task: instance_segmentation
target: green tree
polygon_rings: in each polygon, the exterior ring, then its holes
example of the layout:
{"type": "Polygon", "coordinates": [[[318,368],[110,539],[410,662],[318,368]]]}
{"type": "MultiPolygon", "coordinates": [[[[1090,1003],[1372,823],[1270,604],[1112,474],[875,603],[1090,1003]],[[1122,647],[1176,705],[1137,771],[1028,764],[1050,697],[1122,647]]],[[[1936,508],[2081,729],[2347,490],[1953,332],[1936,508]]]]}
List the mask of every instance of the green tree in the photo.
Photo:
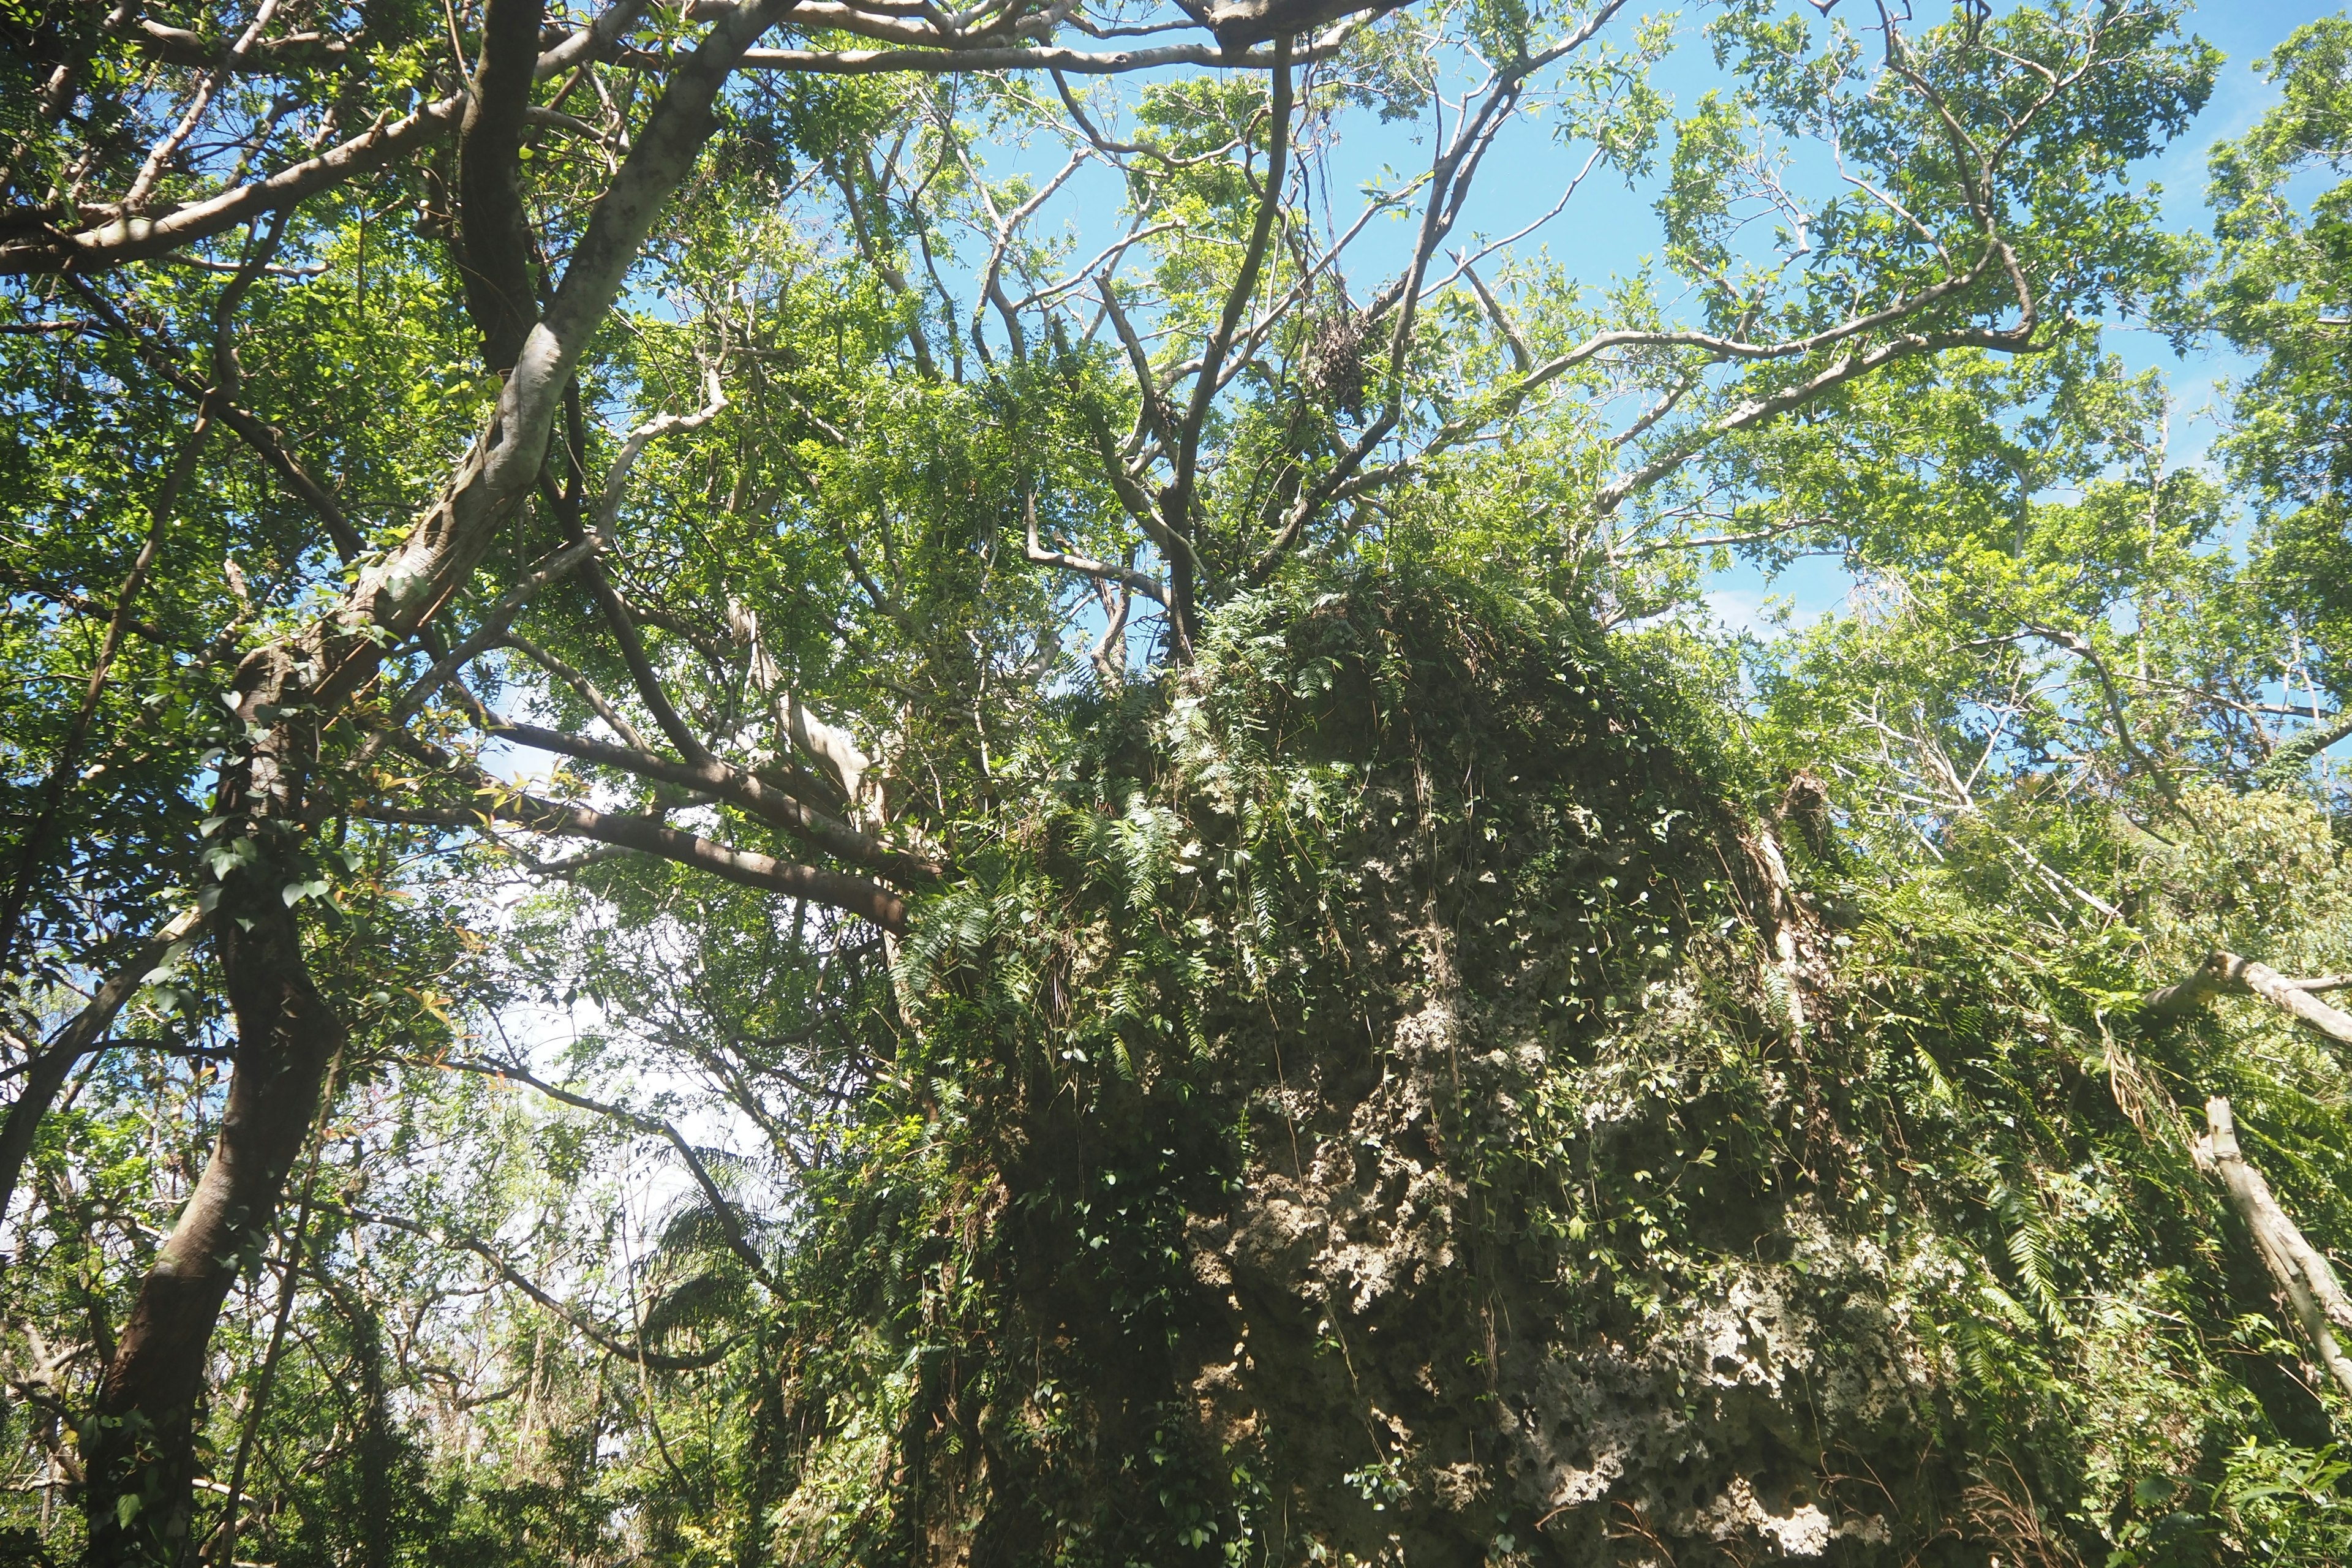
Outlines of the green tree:
{"type": "Polygon", "coordinates": [[[262,5],[7,17],[9,485],[9,1006],[7,1323],[30,1333],[8,1428],[38,1468],[21,1517],[92,1560],[853,1562],[1551,1561],[1696,1549],[2143,1561],[2326,1548],[2332,1402],[2217,1188],[2189,1163],[2177,1102],[2226,1091],[2259,1163],[2315,1237],[2344,1234],[2333,1058],[2261,1011],[2157,1026],[2132,1004],[2220,944],[2318,973],[2345,962],[2334,846],[2312,807],[2244,790],[2333,678],[2318,574],[2286,547],[2315,494],[2279,488],[2251,559],[2224,551],[2231,498],[2167,457],[2162,389],[2120,373],[2084,322],[2179,308],[2195,258],[2130,173],[2197,113],[2219,64],[2164,5],[1965,7],[1940,23],[1736,4],[1706,19],[1718,89],[1679,108],[1651,79],[1681,36],[1618,5],[917,8],[886,4],[262,5]],[[1607,281],[1469,231],[1473,200],[1511,160],[1559,171],[1527,216],[1601,177],[1656,193],[1656,260],[1607,281]],[[1718,552],[1836,550],[1887,596],[1749,668],[1692,611],[1718,552]],[[1427,166],[1338,203],[1342,141],[1370,122],[1418,126],[1427,166]],[[1055,232],[1055,202],[1082,193],[1108,232],[1055,232]],[[1360,257],[1378,225],[1406,237],[1384,273],[1360,257]]]}

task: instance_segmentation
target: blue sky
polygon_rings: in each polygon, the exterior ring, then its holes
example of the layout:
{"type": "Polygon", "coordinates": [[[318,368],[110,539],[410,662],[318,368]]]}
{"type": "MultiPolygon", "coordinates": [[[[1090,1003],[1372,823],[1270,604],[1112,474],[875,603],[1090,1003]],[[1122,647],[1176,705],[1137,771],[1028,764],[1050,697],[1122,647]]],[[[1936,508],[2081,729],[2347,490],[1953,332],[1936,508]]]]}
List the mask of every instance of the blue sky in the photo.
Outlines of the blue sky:
{"type": "MultiPolygon", "coordinates": [[[[2297,26],[2336,7],[2257,1],[2200,8],[2190,25],[2227,57],[2213,97],[2189,130],[2137,175],[2162,186],[2167,220],[2175,227],[2203,230],[2207,156],[2215,142],[2241,134],[2276,98],[2252,65],[2297,26]]],[[[1660,240],[1654,181],[1635,190],[1604,169],[1595,173],[1564,211],[1515,248],[1526,255],[1540,249],[1572,276],[1595,285],[1636,270],[1660,240]]],[[[1551,205],[1584,153],[1555,142],[1542,124],[1521,122],[1507,132],[1491,155],[1455,240],[1511,233],[1538,217],[1551,205]]],[[[2179,408],[2173,434],[2179,460],[2197,461],[2215,434],[2210,419],[2198,416],[2213,403],[2213,384],[2236,368],[2227,353],[2209,351],[2180,358],[2154,333],[2123,325],[2109,342],[2132,369],[2159,368],[2173,384],[2179,408]]],[[[1717,575],[1710,600],[1728,624],[1761,626],[1767,599],[1778,595],[1803,621],[1839,605],[1852,584],[1834,561],[1801,561],[1772,579],[1744,564],[1717,575]]],[[[1378,124],[1369,112],[1349,114],[1329,164],[1335,206],[1351,188],[1395,170],[1424,168],[1432,153],[1425,123],[1378,124]]],[[[1080,172],[1040,215],[1039,229],[1061,228],[1070,236],[1077,266],[1116,234],[1123,186],[1113,172],[1098,166],[1080,172]]],[[[1706,8],[1693,4],[1679,10],[1685,43],[1652,79],[1685,113],[1702,92],[1724,80],[1698,33],[1706,8]]],[[[1411,238],[1408,224],[1377,221],[1351,251],[1359,293],[1405,260],[1411,238]]],[[[1061,167],[1061,149],[1034,143],[1024,151],[998,147],[990,159],[998,176],[1020,168],[1041,180],[1061,167]]],[[[1847,13],[1865,11],[1849,0],[1847,13]]]]}
{"type": "MultiPolygon", "coordinates": [[[[2145,176],[2163,187],[2166,219],[2172,227],[2203,232],[2209,226],[2204,197],[2208,157],[2215,143],[2241,135],[2278,97],[2254,68],[2254,64],[2301,24],[2336,13],[2340,7],[2257,1],[2201,6],[2193,17],[2194,31],[2223,51],[2226,59],[2210,103],[2187,132],[2146,168],[2145,176]]],[[[2182,462],[2199,461],[2216,432],[2212,421],[2201,414],[2214,404],[2214,384],[2236,374],[2242,361],[2224,347],[2178,356],[2165,341],[2143,330],[2122,327],[2110,332],[2110,343],[2132,370],[2159,369],[2171,384],[2182,416],[2174,431],[2176,457],[2182,462]]],[[[1768,601],[1780,599],[1797,621],[1811,620],[1843,605],[1853,581],[1833,560],[1816,559],[1799,563],[1774,579],[1744,563],[1716,576],[1710,596],[1719,616],[1730,624],[1763,626],[1768,601]]]]}

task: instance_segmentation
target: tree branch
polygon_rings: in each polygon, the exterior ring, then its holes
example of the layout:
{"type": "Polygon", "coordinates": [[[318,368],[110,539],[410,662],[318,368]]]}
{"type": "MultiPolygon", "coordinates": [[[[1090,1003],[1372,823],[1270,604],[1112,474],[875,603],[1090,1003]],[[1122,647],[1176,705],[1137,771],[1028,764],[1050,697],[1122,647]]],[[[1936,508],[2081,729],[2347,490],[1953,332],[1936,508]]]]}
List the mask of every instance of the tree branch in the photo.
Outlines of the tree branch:
{"type": "Polygon", "coordinates": [[[1534,365],[1532,353],[1523,335],[1499,300],[1468,263],[1465,262],[1460,268],[1492,323],[1507,346],[1516,370],[1523,376],[1530,373],[1534,365]]]}
{"type": "Polygon", "coordinates": [[[683,755],[698,764],[715,761],[668,699],[626,605],[597,563],[590,562],[583,577],[608,621],[640,698],[660,729],[683,755]]]}
{"type": "Polygon", "coordinates": [[[2312,760],[2328,748],[2352,734],[2352,713],[2347,713],[2326,726],[2314,726],[2284,742],[2256,771],[2254,779],[2264,787],[2274,791],[2300,784],[2312,760]]]}
{"type": "Polygon", "coordinates": [[[1024,500],[1025,535],[1024,558],[1032,563],[1057,567],[1106,583],[1115,584],[1167,607],[1167,593],[1160,581],[1129,566],[1111,564],[1072,553],[1043,548],[1034,492],[1024,500]]]}
{"type": "Polygon", "coordinates": [[[2347,1395],[2352,1395],[2352,1361],[2340,1347],[2338,1333],[2352,1333],[2352,1308],[2325,1257],[2310,1245],[2276,1200],[2264,1178],[2243,1156],[2236,1136],[2229,1100],[2217,1096],[2208,1100],[2209,1132],[2191,1146],[2198,1167],[2220,1179],[2232,1205],[2252,1234],[2258,1253],[2290,1303],[2319,1361],[2347,1395]]]}
{"type": "Polygon", "coordinates": [[[559,1317],[609,1354],[657,1370],[677,1372],[702,1370],[718,1363],[735,1348],[731,1342],[691,1356],[677,1356],[653,1352],[641,1344],[623,1342],[533,1282],[488,1243],[471,1235],[434,1227],[404,1217],[323,1200],[318,1207],[359,1223],[397,1229],[442,1245],[474,1254],[488,1263],[504,1279],[542,1307],[559,1317]]]}
{"type": "Polygon", "coordinates": [[[469,314],[485,339],[487,364],[495,372],[509,370],[537,314],[531,260],[533,243],[519,185],[520,157],[539,54],[538,41],[544,0],[487,0],[482,23],[482,53],[460,129],[457,179],[460,274],[469,314]]]}
{"type": "Polygon", "coordinates": [[[240,51],[229,53],[227,44],[143,16],[130,36],[132,46],[152,58],[173,65],[200,68],[219,68],[231,73],[284,73],[295,70],[342,69],[351,56],[349,39],[312,30],[275,38],[247,40],[240,51]]]}
{"type": "MultiPolygon", "coordinates": [[[[1181,65],[1263,70],[1275,63],[1276,50],[1255,50],[1236,56],[1212,45],[1183,44],[1129,50],[1093,52],[1058,47],[845,50],[755,49],[745,54],[743,68],[811,74],[866,75],[899,72],[942,74],[989,71],[1056,70],[1077,75],[1118,75],[1181,65]]],[[[1338,56],[1340,37],[1328,34],[1296,54],[1294,63],[1319,61],[1338,56]]]]}
{"type": "Polygon", "coordinates": [[[2294,981],[2265,965],[2218,948],[2187,979],[2150,994],[2140,1002],[2140,1015],[2164,1020],[2187,1015],[2221,993],[2257,995],[2311,1029],[2340,1044],[2352,1046],[2352,1016],[2315,999],[2312,988],[2341,989],[2342,978],[2329,975],[2315,981],[2294,981]]]}
{"type": "Polygon", "coordinates": [[[593,680],[578,668],[520,633],[508,631],[503,639],[506,645],[520,653],[571,688],[600,720],[609,727],[625,747],[638,752],[651,754],[652,748],[640,732],[593,680]]]}
{"type": "Polygon", "coordinates": [[[593,553],[597,542],[592,535],[556,552],[506,594],[473,630],[404,692],[393,711],[395,723],[414,714],[432,695],[474,658],[509,636],[510,622],[541,589],[570,575],[593,553]]]}
{"type": "MultiPolygon", "coordinates": [[[[1273,49],[1267,175],[1241,268],[1226,294],[1217,325],[1202,349],[1191,403],[1174,428],[1175,445],[1169,455],[1175,472],[1161,497],[1161,512],[1169,532],[1190,541],[1200,443],[1206,418],[1220,384],[1218,374],[1257,285],[1277,211],[1285,201],[1293,88],[1291,41],[1286,36],[1276,37],[1273,49]]],[[[1197,630],[1198,616],[1192,563],[1189,552],[1170,560],[1167,600],[1179,646],[1187,647],[1197,630]]]]}
{"type": "MultiPolygon", "coordinates": [[[[1484,156],[1509,116],[1529,76],[1590,41],[1623,8],[1624,0],[1601,0],[1571,33],[1533,57],[1524,56],[1495,75],[1474,111],[1465,107],[1452,141],[1444,144],[1434,160],[1413,253],[1405,269],[1377,295],[1364,312],[1368,324],[1393,310],[1397,315],[1390,332],[1386,390],[1381,413],[1363,428],[1327,472],[1301,489],[1272,538],[1248,571],[1248,581],[1263,583],[1297,542],[1307,524],[1326,506],[1357,488],[1362,466],[1402,421],[1406,366],[1424,280],[1435,252],[1458,220],[1484,156]]],[[[1411,464],[1391,465],[1401,473],[1411,464]]]]}
{"type": "Polygon", "coordinates": [[[940,865],[893,848],[876,837],[814,808],[750,773],[709,755],[699,763],[681,763],[639,748],[618,746],[525,724],[500,723],[488,732],[524,745],[709,794],[747,809],[827,853],[904,883],[935,883],[944,872],[940,865]]]}
{"type": "Polygon", "coordinates": [[[724,1228],[730,1247],[763,1287],[782,1300],[786,1294],[751,1240],[739,1213],[719,1189],[698,1151],[665,1119],[600,1101],[550,1083],[520,1066],[448,1058],[436,1064],[447,1068],[509,1080],[527,1086],[558,1102],[618,1121],[668,1142],[685,1163],[724,1228]]]}
{"type": "Polygon", "coordinates": [[[597,503],[596,526],[600,536],[608,546],[615,534],[620,512],[635,464],[650,443],[666,436],[700,429],[716,418],[730,405],[715,365],[705,365],[705,404],[694,413],[686,415],[662,414],[630,431],[610,469],[597,503]]]}
{"type": "MultiPolygon", "coordinates": [[[[262,214],[278,211],[382,166],[456,130],[466,110],[468,96],[461,92],[430,102],[396,120],[382,116],[365,132],[317,156],[160,216],[124,212],[89,228],[61,232],[41,208],[0,213],[0,233],[16,229],[18,214],[30,216],[37,237],[0,244],[0,276],[99,271],[133,260],[159,256],[235,227],[262,214]]],[[[621,0],[537,59],[534,75],[541,79],[609,53],[646,8],[646,0],[621,0]]],[[[762,32],[791,0],[747,0],[735,24],[750,21],[756,10],[762,32]]],[[[702,90],[700,49],[674,63],[692,99],[702,90]]],[[[735,30],[723,20],[711,35],[731,42],[735,30]]],[[[727,58],[730,68],[742,46],[738,43],[727,58]]]]}
{"type": "Polygon", "coordinates": [[[780,861],[763,854],[732,847],[669,826],[654,817],[602,813],[588,807],[553,802],[523,793],[501,791],[473,809],[377,807],[361,813],[379,820],[457,827],[478,827],[487,819],[511,822],[537,832],[590,838],[707,871],[746,887],[798,897],[858,915],[897,935],[905,931],[907,912],[903,899],[879,883],[817,868],[780,861]]]}
{"type": "Polygon", "coordinates": [[[114,607],[74,715],[63,735],[43,786],[39,807],[25,827],[9,885],[0,907],[0,968],[13,953],[35,874],[44,858],[56,848],[51,831],[97,712],[135,601],[153,564],[183,489],[194,473],[210,428],[210,411],[200,404],[194,423],[150,502],[150,523],[146,535],[116,596],[114,607]]]}
{"type": "MultiPolygon", "coordinates": [[[[365,542],[343,510],[334,493],[307,468],[288,442],[284,433],[216,390],[210,405],[215,416],[280,476],[289,489],[317,513],[341,560],[348,564],[364,552],[365,542]]],[[[146,366],[185,396],[202,405],[207,389],[173,363],[170,355],[134,325],[86,279],[70,273],[65,280],[108,326],[125,338],[146,366]]]]}
{"type": "Polygon", "coordinates": [[[129,261],[155,257],[227,230],[257,216],[295,205],[310,195],[372,171],[456,128],[466,101],[464,94],[455,94],[421,107],[398,120],[380,121],[364,132],[323,153],[268,176],[155,217],[125,215],[79,232],[49,231],[43,238],[0,244],[0,276],[100,271],[129,261]]]}
{"type": "MultiPolygon", "coordinates": [[[[195,1462],[193,1418],[210,1376],[206,1347],[248,1240],[272,1224],[299,1136],[317,1106],[326,1068],[349,1035],[310,976],[300,927],[271,880],[310,816],[318,735],[465,584],[543,473],[554,418],[587,345],[610,311],[661,213],[716,128],[715,101],[742,52],[788,8],[792,0],[747,0],[714,24],[656,100],[635,147],[593,205],[551,304],[526,339],[488,422],[426,511],[394,549],[368,565],[334,606],[299,630],[256,649],[241,664],[227,700],[247,741],[220,769],[215,810],[264,854],[223,880],[222,966],[238,1022],[238,1049],[214,1146],[169,1237],[145,1271],[96,1405],[109,1421],[83,1426],[90,1480],[82,1500],[94,1558],[131,1555],[130,1515],[115,1506],[122,1495],[160,1495],[165,1500],[140,1531],[185,1529],[195,1462]]],[[[215,211],[271,211],[303,194],[273,178],[206,205],[215,211]]],[[[836,890],[822,875],[709,848],[739,879],[765,868],[772,882],[836,890]]],[[[163,250],[190,236],[168,231],[142,241],[163,250]]],[[[865,903],[903,920],[903,905],[877,905],[868,889],[865,903]]],[[[342,177],[331,169],[306,190],[342,177]]]]}
{"type": "Polygon", "coordinates": [[[168,958],[173,948],[196,935],[207,917],[193,905],[156,930],[102,983],[85,1007],[51,1035],[43,1050],[24,1066],[25,1081],[0,1125],[0,1218],[7,1213],[25,1159],[30,1152],[39,1123],[77,1061],[99,1047],[122,1007],[168,958]]]}

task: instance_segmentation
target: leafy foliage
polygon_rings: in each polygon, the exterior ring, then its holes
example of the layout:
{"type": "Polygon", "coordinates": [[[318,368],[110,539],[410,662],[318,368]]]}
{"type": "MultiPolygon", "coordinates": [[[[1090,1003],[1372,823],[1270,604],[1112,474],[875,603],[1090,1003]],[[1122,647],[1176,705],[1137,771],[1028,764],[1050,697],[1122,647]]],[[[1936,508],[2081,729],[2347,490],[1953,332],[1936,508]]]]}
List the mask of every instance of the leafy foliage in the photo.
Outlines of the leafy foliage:
{"type": "Polygon", "coordinates": [[[2352,968],[2340,782],[2318,756],[2347,732],[2344,330],[2347,23],[2302,27],[2265,62],[2281,105],[2214,156],[2212,245],[2168,231],[2138,165],[2191,126],[2221,65],[2168,4],[1958,6],[1948,17],[1727,3],[1693,31],[1614,5],[1428,1],[1314,29],[1124,7],[802,5],[725,86],[671,199],[630,203],[718,7],[565,8],[0,5],[2,605],[0,954],[9,1107],[0,1279],[0,1561],[729,1564],[1832,1562],[2164,1564],[2344,1560],[2347,1405],[2192,1144],[2206,1096],[2233,1102],[2248,1157],[2319,1247],[2352,1245],[2344,1057],[2252,996],[2164,1019],[2140,1005],[2221,947],[2314,980],[2352,968]],[[346,1035],[287,1171],[215,1257],[226,1302],[192,1328],[191,1465],[173,1469],[166,1423],[107,1405],[180,1267],[168,1248],[236,1137],[232,1087],[272,1079],[236,952],[257,910],[289,921],[296,977],[346,1035]],[[506,433],[530,370],[496,349],[490,216],[513,216],[541,321],[623,206],[653,225],[543,408],[549,454],[416,627],[377,616],[414,586],[369,575],[437,531],[506,433]],[[1591,178],[1627,184],[1658,219],[1651,257],[1619,278],[1465,226],[1474,177],[1506,184],[1513,229],[1591,178]],[[2181,460],[2163,379],[2127,372],[2095,322],[2216,333],[2255,357],[2214,462],[2181,460]],[[1839,613],[1734,636],[1707,613],[1717,572],[1832,559],[1855,586],[1839,613]],[[430,110],[447,124],[235,224],[184,226],[278,171],[430,110]],[[248,700],[292,651],[365,646],[375,678],[327,703],[248,700]],[[512,165],[483,184],[499,27],[520,37],[512,165]],[[1423,144],[1343,211],[1365,121],[1423,144]],[[1675,102],[1658,68],[1693,42],[1713,52],[1705,91],[1675,102]]]}

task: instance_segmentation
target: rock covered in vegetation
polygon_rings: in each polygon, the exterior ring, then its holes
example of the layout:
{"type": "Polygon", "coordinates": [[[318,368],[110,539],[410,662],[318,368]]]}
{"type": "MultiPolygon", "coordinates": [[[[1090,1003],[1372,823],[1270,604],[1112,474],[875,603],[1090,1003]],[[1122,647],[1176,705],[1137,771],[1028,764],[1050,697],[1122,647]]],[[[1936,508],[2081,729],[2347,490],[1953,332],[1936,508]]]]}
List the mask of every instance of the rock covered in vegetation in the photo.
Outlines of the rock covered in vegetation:
{"type": "Polygon", "coordinates": [[[1039,790],[991,877],[933,907],[901,960],[912,1005],[897,1078],[904,1120],[876,1127],[807,1256],[835,1300],[881,1325],[860,1355],[811,1354],[795,1394],[814,1443],[783,1530],[789,1557],[971,1563],[1515,1563],[1977,1560],[1960,1528],[1973,1486],[1941,1352],[1922,1336],[1912,1298],[1938,1258],[1904,1253],[1899,1226],[1854,1226],[1839,1173],[1862,1136],[1832,1106],[1845,1044],[1817,1002],[1833,936],[1792,894],[1763,827],[1744,820],[1675,703],[1594,635],[1464,584],[1370,576],[1241,605],[1171,690],[1133,696],[1119,742],[1039,790]]]}

